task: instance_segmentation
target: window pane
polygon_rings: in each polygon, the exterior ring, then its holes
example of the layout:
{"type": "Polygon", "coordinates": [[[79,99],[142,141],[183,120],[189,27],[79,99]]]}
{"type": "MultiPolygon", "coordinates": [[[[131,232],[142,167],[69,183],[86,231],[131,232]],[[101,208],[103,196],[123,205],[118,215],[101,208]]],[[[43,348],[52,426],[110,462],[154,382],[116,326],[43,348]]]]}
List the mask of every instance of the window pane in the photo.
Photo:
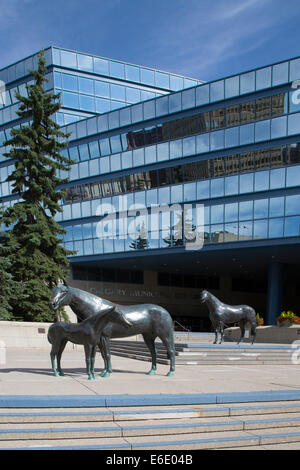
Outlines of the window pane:
{"type": "Polygon", "coordinates": [[[288,215],[296,215],[300,214],[300,195],[293,195],[289,196],[286,196],[286,203],[285,214],[288,215]]]}
{"type": "Polygon", "coordinates": [[[300,217],[288,217],[285,219],[284,236],[299,236],[300,217]]]}
{"type": "Polygon", "coordinates": [[[100,113],[105,113],[109,111],[110,111],[110,101],[105,99],[97,98],[96,99],[96,111],[100,113]]]}
{"type": "Polygon", "coordinates": [[[224,82],[223,80],[219,80],[221,81],[214,82],[210,84],[210,101],[218,101],[224,99],[224,82]]]}
{"type": "Polygon", "coordinates": [[[255,101],[251,101],[249,102],[243,103],[240,105],[241,119],[241,124],[251,122],[255,120],[255,101]]]}
{"type": "Polygon", "coordinates": [[[267,218],[268,216],[268,199],[261,199],[259,200],[255,200],[254,203],[254,218],[256,219],[263,218],[267,218]]]}
{"type": "Polygon", "coordinates": [[[240,145],[243,145],[254,142],[254,124],[245,124],[247,125],[240,126],[240,145]]]}
{"type": "Polygon", "coordinates": [[[222,197],[224,194],[224,178],[216,178],[211,180],[211,197],[222,197]]]}
{"type": "Polygon", "coordinates": [[[104,59],[96,58],[94,58],[94,71],[99,74],[108,75],[109,71],[108,65],[108,61],[104,59]]]}
{"type": "Polygon", "coordinates": [[[238,220],[238,203],[234,203],[230,204],[225,204],[225,222],[230,222],[238,220]]]}
{"type": "Polygon", "coordinates": [[[195,106],[195,89],[193,88],[182,92],[182,109],[187,109],[195,106]]]}
{"type": "Polygon", "coordinates": [[[95,94],[98,96],[108,97],[108,99],[110,95],[109,90],[109,83],[100,81],[95,81],[95,94]]]}
{"type": "Polygon", "coordinates": [[[204,153],[209,151],[209,134],[207,133],[208,134],[197,135],[196,139],[197,153],[204,153]]]}
{"type": "Polygon", "coordinates": [[[270,87],[271,85],[271,67],[267,67],[256,71],[256,89],[258,90],[270,87]]]}
{"type": "Polygon", "coordinates": [[[80,96],[80,109],[90,111],[95,111],[95,103],[94,98],[93,96],[81,95],[80,96]]]}
{"type": "Polygon", "coordinates": [[[211,223],[218,223],[223,222],[224,212],[224,205],[222,204],[220,205],[211,206],[211,223]]]}
{"type": "Polygon", "coordinates": [[[270,121],[268,120],[264,121],[256,122],[255,125],[255,140],[256,142],[270,139],[270,121]]]}
{"type": "Polygon", "coordinates": [[[237,194],[238,192],[238,175],[233,175],[235,176],[229,176],[225,178],[225,195],[237,194]]]}
{"type": "Polygon", "coordinates": [[[170,88],[175,91],[179,90],[183,88],[183,78],[177,76],[171,75],[170,76],[170,88]]]}
{"type": "Polygon", "coordinates": [[[88,160],[89,158],[89,153],[87,144],[82,144],[84,145],[80,145],[79,148],[80,159],[81,161],[88,160]]]}
{"type": "Polygon", "coordinates": [[[76,54],[75,53],[61,50],[61,65],[63,65],[67,67],[76,68],[77,66],[76,54]]]}
{"type": "Polygon", "coordinates": [[[213,150],[217,150],[223,148],[224,148],[224,130],[219,130],[221,131],[217,131],[210,133],[210,149],[213,150]]]}
{"type": "Polygon", "coordinates": [[[252,239],[253,233],[252,235],[253,229],[253,223],[249,221],[246,221],[239,225],[239,240],[240,240],[252,239]]]}
{"type": "Polygon", "coordinates": [[[225,131],[225,147],[227,148],[237,146],[239,145],[239,128],[237,127],[233,127],[235,128],[227,129],[225,131]]]}
{"type": "Polygon", "coordinates": [[[254,221],[253,228],[253,235],[254,239],[257,238],[267,238],[268,228],[268,221],[266,220],[260,220],[258,221],[254,221]]]}
{"type": "Polygon", "coordinates": [[[167,88],[168,90],[169,86],[169,75],[165,73],[157,72],[156,73],[156,84],[158,87],[167,88]]]}
{"type": "Polygon", "coordinates": [[[284,63],[277,64],[273,66],[272,77],[272,84],[273,86],[288,82],[288,62],[284,62],[284,63]]]}
{"type": "Polygon", "coordinates": [[[239,93],[239,76],[234,76],[236,77],[231,77],[225,80],[225,98],[229,98],[235,96],[237,96],[239,93]]]}
{"type": "Polygon", "coordinates": [[[269,213],[269,217],[283,216],[284,214],[284,197],[279,197],[275,198],[271,198],[270,201],[269,213]]]}
{"type": "Polygon", "coordinates": [[[140,90],[129,87],[126,87],[126,98],[127,102],[131,103],[135,103],[140,101],[141,100],[140,95],[140,90]]]}
{"type": "Polygon", "coordinates": [[[290,81],[294,81],[295,80],[300,79],[300,59],[296,59],[291,61],[290,62],[290,81]]]}
{"type": "Polygon", "coordinates": [[[216,109],[218,110],[211,111],[211,127],[212,131],[214,129],[223,128],[225,124],[225,122],[224,109],[216,109]]]}
{"type": "Polygon", "coordinates": [[[90,56],[85,55],[77,54],[78,66],[78,68],[82,70],[93,71],[93,58],[90,56]]]}
{"type": "Polygon", "coordinates": [[[183,156],[186,156],[195,154],[195,137],[191,137],[183,139],[183,156]]]}
{"type": "Polygon", "coordinates": [[[110,75],[116,77],[121,78],[125,78],[125,73],[124,64],[112,61],[110,61],[110,75]]]}
{"type": "Polygon", "coordinates": [[[289,167],[287,168],[286,173],[287,176],[285,177],[287,178],[286,185],[289,186],[298,186],[300,182],[300,166],[296,165],[295,166],[289,167]]]}
{"type": "Polygon", "coordinates": [[[274,169],[270,171],[270,189],[280,188],[285,186],[285,168],[277,168],[279,169],[274,169]]]}
{"type": "Polygon", "coordinates": [[[252,219],[253,217],[253,201],[244,201],[239,203],[239,220],[243,220],[252,219]]]}
{"type": "Polygon", "coordinates": [[[251,92],[255,90],[255,72],[248,72],[250,73],[242,74],[240,77],[240,93],[242,94],[251,92]]]}
{"type": "Polygon", "coordinates": [[[300,130],[300,113],[296,113],[298,114],[293,114],[288,116],[288,135],[300,134],[298,133],[300,133],[299,128],[300,130]]]}
{"type": "Polygon", "coordinates": [[[269,237],[271,238],[278,237],[282,237],[283,235],[283,218],[279,218],[275,219],[269,219],[269,237]]]}
{"type": "Polygon", "coordinates": [[[125,101],[125,87],[117,85],[111,84],[111,98],[114,99],[121,100],[125,101]]]}
{"type": "Polygon", "coordinates": [[[67,92],[63,92],[62,95],[63,102],[63,106],[73,108],[79,108],[79,99],[78,94],[74,93],[67,92]]]}
{"type": "Polygon", "coordinates": [[[83,93],[94,94],[94,87],[93,80],[80,77],[79,80],[79,91],[83,93]]]}
{"type": "Polygon", "coordinates": [[[269,188],[269,171],[260,171],[255,173],[255,191],[259,191],[268,190],[269,188]]]}
{"type": "Polygon", "coordinates": [[[140,80],[140,72],[138,67],[133,66],[129,65],[125,65],[126,78],[129,80],[137,82],[141,81],[140,80]]]}
{"type": "Polygon", "coordinates": [[[171,94],[169,97],[169,111],[170,113],[178,111],[182,110],[181,109],[181,93],[177,93],[175,94],[171,94]]]}
{"type": "Polygon", "coordinates": [[[209,180],[204,180],[202,181],[198,181],[197,184],[197,198],[200,199],[204,199],[209,198],[210,182],[209,180]]]}
{"type": "Polygon", "coordinates": [[[154,85],[154,71],[147,69],[141,68],[141,82],[142,82],[149,85],[154,85]]]}
{"type": "Polygon", "coordinates": [[[253,173],[246,173],[240,175],[240,191],[241,195],[243,193],[251,192],[253,191],[253,187],[254,177],[253,173]]]}
{"type": "Polygon", "coordinates": [[[265,97],[256,100],[256,118],[257,120],[262,119],[266,119],[270,117],[271,117],[271,97],[265,97]]]}
{"type": "Polygon", "coordinates": [[[287,107],[288,95],[285,93],[280,93],[282,94],[274,95],[271,97],[272,107],[272,116],[280,116],[286,113],[287,111],[287,107]]]}
{"type": "Polygon", "coordinates": [[[62,87],[67,90],[74,91],[78,91],[78,77],[73,75],[63,73],[62,76],[62,87]]]}
{"type": "Polygon", "coordinates": [[[196,88],[196,105],[198,106],[209,103],[209,85],[203,85],[196,88]]]}
{"type": "Polygon", "coordinates": [[[234,126],[240,124],[240,106],[238,105],[232,105],[234,106],[227,107],[226,110],[226,126],[234,126]]]}

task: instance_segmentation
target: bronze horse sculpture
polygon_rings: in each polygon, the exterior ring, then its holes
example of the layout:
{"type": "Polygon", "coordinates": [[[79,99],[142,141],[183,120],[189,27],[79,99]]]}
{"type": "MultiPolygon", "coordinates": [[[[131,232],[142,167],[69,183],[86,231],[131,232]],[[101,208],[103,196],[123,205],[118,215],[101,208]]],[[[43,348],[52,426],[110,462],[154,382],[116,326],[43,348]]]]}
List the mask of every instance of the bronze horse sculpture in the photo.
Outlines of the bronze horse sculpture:
{"type": "Polygon", "coordinates": [[[206,290],[202,290],[200,297],[201,302],[206,304],[209,311],[209,315],[215,334],[215,339],[214,344],[216,344],[218,339],[218,331],[222,335],[219,344],[223,343],[224,333],[224,327],[229,324],[238,323],[241,330],[241,335],[237,344],[244,340],[245,332],[245,325],[250,322],[251,328],[251,333],[253,337],[252,345],[255,341],[256,335],[256,313],[254,309],[247,305],[239,305],[233,306],[223,303],[216,297],[206,290]]]}
{"type": "MultiPolygon", "coordinates": [[[[116,311],[123,315],[124,319],[132,324],[130,330],[126,324],[115,323],[111,321],[104,327],[99,337],[98,345],[104,361],[104,369],[101,374],[102,377],[109,377],[112,371],[110,355],[110,338],[121,338],[141,334],[151,354],[152,362],[152,366],[147,375],[154,375],[157,369],[155,339],[159,337],[167,349],[167,353],[170,360],[170,369],[167,376],[173,376],[175,369],[175,353],[173,323],[170,315],[163,307],[153,304],[128,305],[130,306],[116,305],[116,311]]],[[[54,288],[49,304],[55,310],[63,306],[69,305],[79,320],[84,320],[97,312],[97,307],[112,304],[106,300],[85,291],[65,285],[61,284],[54,288]]]]}
{"type": "Polygon", "coordinates": [[[70,341],[75,344],[84,345],[86,364],[86,368],[89,380],[95,379],[94,365],[95,361],[96,347],[99,341],[99,336],[108,322],[116,322],[130,327],[131,323],[123,317],[123,315],[115,310],[115,307],[112,303],[112,306],[101,312],[89,317],[80,323],[56,322],[49,327],[48,334],[48,340],[52,346],[50,354],[52,367],[55,376],[63,376],[64,374],[61,368],[60,360],[63,351],[68,341],[70,341]],[[55,357],[57,360],[57,367],[55,367],[55,357]]]}

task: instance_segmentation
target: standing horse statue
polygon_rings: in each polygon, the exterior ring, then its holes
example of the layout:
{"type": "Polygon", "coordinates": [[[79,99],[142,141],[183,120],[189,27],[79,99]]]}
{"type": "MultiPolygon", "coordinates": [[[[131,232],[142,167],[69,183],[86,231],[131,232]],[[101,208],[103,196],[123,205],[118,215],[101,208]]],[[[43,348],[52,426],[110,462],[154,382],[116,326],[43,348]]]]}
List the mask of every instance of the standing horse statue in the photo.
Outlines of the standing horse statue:
{"type": "Polygon", "coordinates": [[[64,376],[60,362],[62,353],[68,341],[70,341],[75,344],[84,345],[86,366],[89,381],[95,379],[94,365],[95,361],[96,347],[99,341],[99,337],[104,327],[110,322],[116,322],[122,325],[125,323],[127,327],[131,327],[131,323],[127,320],[124,317],[121,313],[116,311],[114,304],[112,307],[104,311],[89,317],[80,323],[56,322],[49,327],[48,334],[48,340],[52,346],[50,354],[52,368],[55,376],[64,376]],[[57,360],[57,367],[55,367],[55,357],[57,360]]]}
{"type": "MultiPolygon", "coordinates": [[[[141,334],[151,354],[152,362],[152,366],[147,375],[154,375],[157,368],[156,360],[157,356],[155,344],[155,339],[159,337],[167,349],[167,353],[170,360],[170,369],[167,376],[174,376],[175,366],[175,353],[173,323],[170,315],[163,307],[153,304],[140,304],[131,306],[116,305],[116,311],[122,314],[125,320],[129,321],[132,325],[130,329],[125,325],[109,322],[104,328],[99,336],[99,348],[104,361],[104,369],[101,374],[102,377],[109,377],[112,371],[110,355],[110,338],[121,338],[141,334]]],[[[94,314],[99,306],[112,305],[110,302],[85,291],[61,284],[54,288],[49,304],[55,310],[62,306],[69,305],[73,311],[80,320],[85,319],[94,314]]]]}
{"type": "Polygon", "coordinates": [[[251,333],[253,337],[252,345],[255,341],[256,335],[256,313],[254,309],[247,305],[240,305],[232,306],[223,303],[212,294],[206,290],[202,290],[200,297],[202,303],[206,303],[209,311],[209,316],[215,332],[215,339],[214,344],[216,344],[218,339],[218,331],[221,335],[220,344],[223,342],[224,334],[224,326],[228,324],[238,323],[241,330],[241,336],[237,344],[244,340],[246,322],[251,324],[251,333]]]}

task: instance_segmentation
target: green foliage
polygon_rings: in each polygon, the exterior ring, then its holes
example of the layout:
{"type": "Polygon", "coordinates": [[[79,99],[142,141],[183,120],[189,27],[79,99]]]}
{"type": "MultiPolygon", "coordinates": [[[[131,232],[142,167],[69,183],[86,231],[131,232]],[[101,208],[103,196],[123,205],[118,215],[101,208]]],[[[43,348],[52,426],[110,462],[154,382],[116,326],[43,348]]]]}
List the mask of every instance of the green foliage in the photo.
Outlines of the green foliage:
{"type": "Polygon", "coordinates": [[[26,321],[50,321],[54,319],[54,312],[49,308],[48,303],[52,289],[58,281],[66,276],[69,264],[67,256],[74,253],[64,249],[62,245],[62,236],[65,232],[54,219],[57,212],[61,212],[59,201],[64,197],[64,192],[56,188],[69,180],[57,177],[57,170],[69,170],[72,161],[60,154],[66,146],[66,139],[68,135],[63,133],[52,118],[53,114],[60,109],[59,94],[47,93],[44,88],[46,68],[43,50],[39,56],[38,70],[30,71],[34,78],[34,84],[27,86],[28,98],[16,93],[16,97],[20,102],[18,114],[20,118],[25,118],[30,121],[22,125],[20,129],[16,128],[11,131],[11,139],[3,143],[10,146],[10,151],[4,155],[14,160],[15,169],[7,179],[12,183],[12,192],[19,195],[22,199],[6,210],[2,216],[2,221],[9,229],[6,233],[6,245],[9,252],[10,272],[15,281],[22,283],[23,295],[22,300],[13,302],[14,315],[20,316],[26,321]]]}

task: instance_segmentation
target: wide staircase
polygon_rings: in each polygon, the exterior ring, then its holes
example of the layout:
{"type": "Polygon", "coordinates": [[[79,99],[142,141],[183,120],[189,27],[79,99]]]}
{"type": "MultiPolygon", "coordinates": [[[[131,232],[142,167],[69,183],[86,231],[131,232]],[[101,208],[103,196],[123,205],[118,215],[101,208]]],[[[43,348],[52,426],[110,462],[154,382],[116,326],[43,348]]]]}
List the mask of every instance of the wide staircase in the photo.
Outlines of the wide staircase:
{"type": "Polygon", "coordinates": [[[121,395],[108,397],[94,396],[0,397],[0,450],[87,450],[91,449],[104,450],[120,449],[129,451],[148,450],[240,449],[256,450],[275,449],[300,449],[300,391],[278,391],[227,394],[169,395],[154,395],[123,397],[121,395]]]}
{"type": "MultiPolygon", "coordinates": [[[[192,341],[199,340],[199,336],[175,336],[176,366],[185,365],[206,365],[210,364],[221,365],[226,365],[235,363],[248,365],[255,364],[291,364],[291,360],[293,353],[295,357],[296,351],[292,349],[291,345],[283,344],[262,344],[256,343],[253,345],[249,343],[242,343],[238,345],[232,342],[225,342],[221,344],[213,344],[214,334],[207,333],[205,337],[201,336],[201,343],[192,341]],[[190,342],[184,342],[185,339],[190,342]]],[[[141,340],[111,340],[111,354],[113,355],[146,361],[151,361],[151,355],[145,343],[141,340]]],[[[157,362],[163,364],[169,364],[166,349],[160,341],[156,341],[157,357],[157,362]]]]}

